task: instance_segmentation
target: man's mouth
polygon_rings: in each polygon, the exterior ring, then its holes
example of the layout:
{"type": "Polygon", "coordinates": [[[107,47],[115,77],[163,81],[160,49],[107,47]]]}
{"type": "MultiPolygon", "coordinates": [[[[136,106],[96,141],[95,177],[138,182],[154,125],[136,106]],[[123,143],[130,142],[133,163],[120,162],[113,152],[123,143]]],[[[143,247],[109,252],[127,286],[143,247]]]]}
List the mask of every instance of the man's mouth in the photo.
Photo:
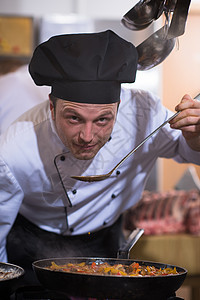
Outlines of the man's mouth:
{"type": "Polygon", "coordinates": [[[75,147],[78,148],[83,151],[87,150],[91,150],[95,148],[96,145],[90,145],[86,144],[82,145],[77,145],[76,143],[75,147]]]}

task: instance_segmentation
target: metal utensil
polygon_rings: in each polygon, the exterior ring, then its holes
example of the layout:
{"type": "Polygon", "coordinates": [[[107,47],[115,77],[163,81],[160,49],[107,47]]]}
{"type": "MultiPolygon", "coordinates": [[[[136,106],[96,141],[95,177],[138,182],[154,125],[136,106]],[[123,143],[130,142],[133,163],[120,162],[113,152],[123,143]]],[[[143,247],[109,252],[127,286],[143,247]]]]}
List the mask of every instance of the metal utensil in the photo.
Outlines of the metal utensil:
{"type": "Polygon", "coordinates": [[[128,158],[140,147],[153,135],[161,128],[166,125],[169,121],[176,117],[180,112],[177,112],[173,115],[163,123],[156,129],[150,134],[137,146],[132,150],[116,165],[109,173],[101,175],[82,176],[71,176],[71,178],[81,181],[90,182],[99,181],[104,180],[110,177],[113,172],[128,158]]]}
{"type": "Polygon", "coordinates": [[[127,28],[131,30],[137,31],[138,30],[142,30],[149,26],[153,21],[160,17],[163,11],[165,1],[163,0],[162,1],[158,0],[140,0],[137,4],[124,15],[121,21],[122,24],[127,28]]]}
{"type": "Polygon", "coordinates": [[[169,39],[167,37],[168,29],[168,25],[166,25],[161,28],[155,32],[149,37],[136,47],[138,54],[138,61],[137,70],[141,71],[148,70],[156,66],[165,60],[168,55],[170,54],[173,49],[174,48],[176,39],[175,38],[169,39]]]}
{"type": "Polygon", "coordinates": [[[145,229],[137,228],[136,229],[132,231],[124,245],[118,250],[117,257],[119,259],[126,259],[130,257],[130,252],[132,248],[143,234],[145,229]]]}
{"type": "MultiPolygon", "coordinates": [[[[44,287],[49,290],[58,291],[64,300],[72,297],[82,297],[100,299],[129,299],[133,300],[144,299],[152,299],[156,300],[165,299],[174,299],[171,296],[175,295],[176,290],[178,290],[184,281],[187,274],[187,270],[178,266],[171,265],[164,263],[131,259],[104,258],[96,257],[98,258],[90,257],[69,257],[65,258],[54,258],[38,260],[33,263],[33,268],[40,283],[44,287]],[[171,268],[176,268],[178,274],[157,276],[115,276],[106,274],[102,275],[81,273],[65,272],[57,270],[53,271],[48,268],[52,265],[52,261],[59,265],[71,263],[74,264],[84,263],[89,266],[93,263],[107,263],[111,265],[117,264],[121,264],[129,266],[133,263],[138,263],[143,266],[153,266],[158,269],[171,268]]],[[[177,299],[182,299],[180,298],[174,297],[177,299]]]]}
{"type": "Polygon", "coordinates": [[[186,23],[191,0],[181,1],[183,0],[177,0],[176,3],[172,19],[168,33],[168,34],[167,38],[169,39],[180,36],[184,34],[185,30],[186,23]]]}
{"type": "Polygon", "coordinates": [[[23,276],[24,276],[25,272],[23,268],[19,266],[13,264],[0,262],[0,272],[7,274],[6,278],[0,280],[0,298],[3,299],[10,299],[10,295],[14,293],[16,289],[20,286],[20,281],[23,276]]]}

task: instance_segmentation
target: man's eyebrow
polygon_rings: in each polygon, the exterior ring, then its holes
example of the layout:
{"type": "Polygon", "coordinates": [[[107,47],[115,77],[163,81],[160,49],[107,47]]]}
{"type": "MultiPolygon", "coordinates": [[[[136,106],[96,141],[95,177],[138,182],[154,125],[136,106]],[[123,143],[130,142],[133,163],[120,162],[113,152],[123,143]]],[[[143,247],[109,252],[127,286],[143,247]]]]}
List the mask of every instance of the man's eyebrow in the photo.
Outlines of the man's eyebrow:
{"type": "MultiPolygon", "coordinates": [[[[76,111],[76,109],[71,108],[67,108],[67,107],[62,110],[64,111],[62,112],[73,113],[77,115],[82,115],[80,113],[76,111]]],[[[99,117],[111,114],[111,115],[115,114],[111,111],[113,110],[108,110],[101,112],[99,115],[99,117]]]]}
{"type": "Polygon", "coordinates": [[[63,109],[63,112],[67,112],[72,113],[79,115],[79,114],[76,110],[72,108],[67,108],[67,107],[63,109]]]}
{"type": "Polygon", "coordinates": [[[109,111],[105,111],[100,114],[101,115],[103,116],[104,115],[112,114],[113,116],[113,114],[112,110],[107,110],[109,111]]]}

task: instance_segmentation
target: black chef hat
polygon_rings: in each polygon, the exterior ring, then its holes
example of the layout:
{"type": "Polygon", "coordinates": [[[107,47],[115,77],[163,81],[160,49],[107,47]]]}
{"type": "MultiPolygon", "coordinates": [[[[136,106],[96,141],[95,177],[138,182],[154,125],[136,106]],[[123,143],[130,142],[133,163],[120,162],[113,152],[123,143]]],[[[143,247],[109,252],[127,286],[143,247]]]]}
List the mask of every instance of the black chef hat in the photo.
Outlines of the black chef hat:
{"type": "Polygon", "coordinates": [[[52,95],[61,99],[66,100],[83,103],[96,103],[101,104],[116,102],[120,100],[121,83],[127,83],[134,82],[137,68],[137,53],[136,49],[131,43],[126,41],[110,30],[97,33],[74,34],[54,36],[47,41],[39,45],[35,50],[29,66],[29,71],[36,85],[47,85],[52,87],[52,95]]]}

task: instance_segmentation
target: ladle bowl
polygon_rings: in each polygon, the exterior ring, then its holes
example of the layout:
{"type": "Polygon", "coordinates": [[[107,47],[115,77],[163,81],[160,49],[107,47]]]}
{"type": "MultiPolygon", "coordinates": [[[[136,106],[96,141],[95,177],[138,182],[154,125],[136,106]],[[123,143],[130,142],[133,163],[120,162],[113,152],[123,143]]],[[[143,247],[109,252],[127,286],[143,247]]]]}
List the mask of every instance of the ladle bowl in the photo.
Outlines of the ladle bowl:
{"type": "Polygon", "coordinates": [[[140,0],[137,4],[124,15],[121,21],[124,26],[131,30],[141,30],[146,28],[147,27],[162,14],[164,6],[165,1],[155,0],[140,0]]]}
{"type": "Polygon", "coordinates": [[[162,28],[155,32],[149,37],[136,47],[138,54],[138,61],[137,70],[148,70],[158,65],[163,61],[164,61],[173,49],[174,48],[176,39],[175,38],[169,39],[167,39],[167,34],[168,26],[166,25],[162,27],[162,28]]]}

